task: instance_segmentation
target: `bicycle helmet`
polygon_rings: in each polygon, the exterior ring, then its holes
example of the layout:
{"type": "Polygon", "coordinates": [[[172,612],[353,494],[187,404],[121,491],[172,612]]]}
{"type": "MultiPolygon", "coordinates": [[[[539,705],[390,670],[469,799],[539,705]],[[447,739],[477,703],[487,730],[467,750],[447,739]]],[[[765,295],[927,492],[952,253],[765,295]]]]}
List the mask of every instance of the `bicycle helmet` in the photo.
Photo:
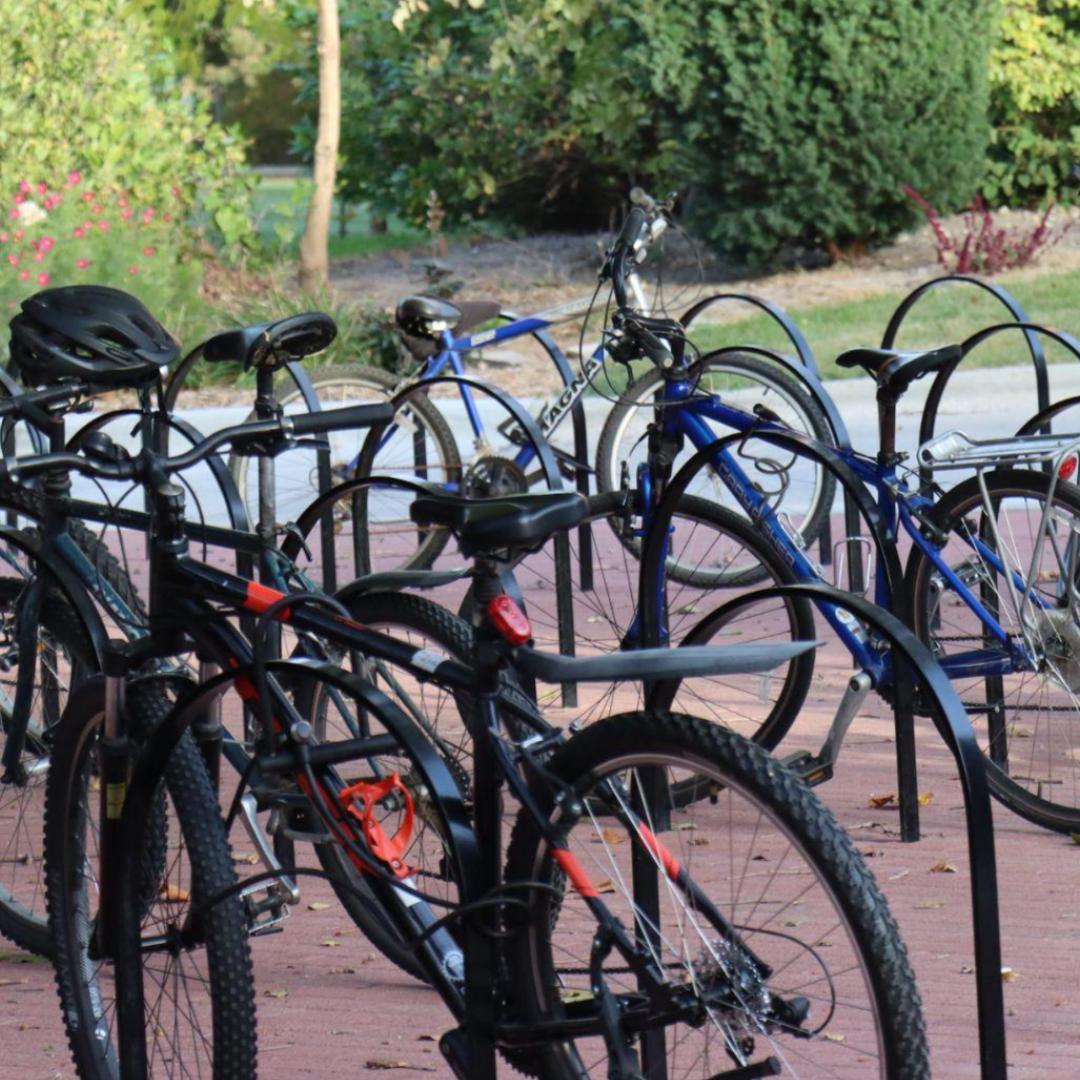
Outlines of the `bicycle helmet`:
{"type": "Polygon", "coordinates": [[[37,386],[75,379],[100,387],[141,387],[158,379],[160,369],[176,359],[181,347],[138,299],[120,290],[97,285],[77,285],[43,290],[23,300],[21,313],[10,322],[12,362],[25,384],[37,386]]]}

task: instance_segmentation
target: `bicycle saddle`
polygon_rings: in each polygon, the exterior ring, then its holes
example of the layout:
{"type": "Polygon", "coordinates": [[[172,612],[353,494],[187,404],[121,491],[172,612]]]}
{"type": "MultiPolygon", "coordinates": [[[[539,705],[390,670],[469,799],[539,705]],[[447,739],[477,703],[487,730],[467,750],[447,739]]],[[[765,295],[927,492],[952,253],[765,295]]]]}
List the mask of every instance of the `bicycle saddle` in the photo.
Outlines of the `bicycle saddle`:
{"type": "Polygon", "coordinates": [[[395,321],[405,340],[406,346],[415,357],[422,359],[436,354],[441,348],[438,342],[439,335],[445,331],[458,331],[463,333],[498,316],[502,308],[497,302],[484,300],[463,302],[456,305],[438,298],[422,296],[409,296],[400,301],[395,312],[395,321]]]}
{"type": "Polygon", "coordinates": [[[292,316],[273,322],[253,325],[221,332],[208,339],[203,346],[203,355],[208,362],[240,361],[245,370],[255,366],[269,366],[276,369],[293,360],[297,360],[325,349],[337,335],[337,326],[330,316],[320,312],[310,312],[292,316]]]}
{"type": "Polygon", "coordinates": [[[961,356],[961,346],[951,345],[925,352],[860,348],[846,351],[837,357],[836,363],[841,367],[848,368],[861,367],[877,381],[879,388],[890,391],[893,396],[900,396],[913,381],[932,371],[936,371],[959,360],[961,356]]]}
{"type": "Polygon", "coordinates": [[[458,536],[462,553],[467,556],[488,553],[508,548],[529,549],[538,547],[551,535],[581,523],[587,515],[588,505],[583,496],[576,492],[548,492],[507,497],[472,499],[433,491],[415,498],[410,509],[411,520],[421,526],[443,526],[458,536]]]}

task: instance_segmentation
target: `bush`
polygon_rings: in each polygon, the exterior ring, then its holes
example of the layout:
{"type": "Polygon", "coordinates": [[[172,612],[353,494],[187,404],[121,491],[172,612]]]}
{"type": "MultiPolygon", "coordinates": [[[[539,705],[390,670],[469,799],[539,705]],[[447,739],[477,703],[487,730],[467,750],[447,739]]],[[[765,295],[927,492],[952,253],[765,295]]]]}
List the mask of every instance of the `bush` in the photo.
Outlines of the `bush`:
{"type": "Polygon", "coordinates": [[[784,244],[827,246],[886,240],[914,219],[911,205],[900,190],[900,182],[910,183],[945,211],[962,207],[979,181],[987,139],[987,62],[992,8],[988,0],[712,0],[700,6],[699,42],[680,75],[689,106],[680,112],[682,144],[692,151],[696,216],[708,233],[726,248],[766,255],[784,244]]]}
{"type": "Polygon", "coordinates": [[[179,88],[171,61],[151,32],[143,14],[117,0],[0,0],[0,130],[4,135],[4,152],[0,157],[0,193],[12,192],[21,181],[50,180],[60,162],[91,177],[102,190],[124,190],[144,206],[175,186],[180,190],[186,218],[207,227],[233,250],[253,239],[243,167],[243,144],[235,134],[213,123],[206,105],[179,88]]]}
{"type": "Polygon", "coordinates": [[[1080,157],[1080,82],[1075,74],[1080,66],[1080,2],[1076,0],[1012,0],[1003,7],[990,67],[991,115],[994,131],[983,192],[990,200],[1015,206],[1033,205],[1048,197],[1058,201],[1077,202],[1077,186],[1071,175],[1072,166],[1080,157]]]}
{"type": "Polygon", "coordinates": [[[45,287],[81,283],[107,284],[137,294],[158,317],[173,327],[187,318],[197,304],[202,262],[191,250],[182,221],[185,208],[179,188],[165,189],[151,199],[119,190],[104,190],[85,181],[79,171],[71,171],[62,181],[22,180],[14,190],[0,193],[0,316],[6,320],[24,297],[45,287]]]}

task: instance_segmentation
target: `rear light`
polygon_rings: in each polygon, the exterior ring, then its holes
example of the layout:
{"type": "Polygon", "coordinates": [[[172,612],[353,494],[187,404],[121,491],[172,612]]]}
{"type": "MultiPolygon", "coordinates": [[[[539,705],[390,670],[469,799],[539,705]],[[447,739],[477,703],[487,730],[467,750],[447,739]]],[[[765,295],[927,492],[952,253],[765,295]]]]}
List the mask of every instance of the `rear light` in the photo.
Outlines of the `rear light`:
{"type": "Polygon", "coordinates": [[[493,598],[487,606],[487,615],[500,634],[510,645],[517,646],[523,644],[531,639],[532,633],[528,618],[517,604],[509,595],[502,594],[493,598]]]}
{"type": "Polygon", "coordinates": [[[1073,477],[1077,470],[1078,462],[1078,455],[1072,454],[1063,461],[1058,470],[1058,477],[1062,480],[1069,480],[1073,477]]]}

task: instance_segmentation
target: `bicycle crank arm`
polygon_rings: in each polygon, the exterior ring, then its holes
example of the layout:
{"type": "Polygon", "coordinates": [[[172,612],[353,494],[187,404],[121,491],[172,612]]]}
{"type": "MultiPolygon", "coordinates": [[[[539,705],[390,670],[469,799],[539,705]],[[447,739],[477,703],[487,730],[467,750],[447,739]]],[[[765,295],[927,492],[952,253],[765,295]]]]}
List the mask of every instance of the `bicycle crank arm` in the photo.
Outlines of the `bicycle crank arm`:
{"type": "Polygon", "coordinates": [[[243,795],[240,802],[240,812],[241,820],[251,842],[255,845],[260,859],[266,870],[278,875],[271,888],[277,887],[282,891],[285,902],[294,906],[300,899],[300,892],[293,877],[284,873],[282,865],[275,855],[268,836],[257,821],[257,803],[254,795],[249,792],[243,795]]]}
{"type": "Polygon", "coordinates": [[[844,739],[856,715],[873,685],[870,675],[864,670],[852,676],[847,686],[820,752],[816,756],[807,751],[798,751],[783,758],[781,762],[797,773],[808,785],[813,786],[831,778],[844,739]]]}
{"type": "Polygon", "coordinates": [[[708,1080],[754,1080],[758,1078],[781,1075],[781,1067],[779,1062],[775,1057],[770,1057],[761,1062],[732,1070],[725,1071],[714,1075],[708,1080]]]}

